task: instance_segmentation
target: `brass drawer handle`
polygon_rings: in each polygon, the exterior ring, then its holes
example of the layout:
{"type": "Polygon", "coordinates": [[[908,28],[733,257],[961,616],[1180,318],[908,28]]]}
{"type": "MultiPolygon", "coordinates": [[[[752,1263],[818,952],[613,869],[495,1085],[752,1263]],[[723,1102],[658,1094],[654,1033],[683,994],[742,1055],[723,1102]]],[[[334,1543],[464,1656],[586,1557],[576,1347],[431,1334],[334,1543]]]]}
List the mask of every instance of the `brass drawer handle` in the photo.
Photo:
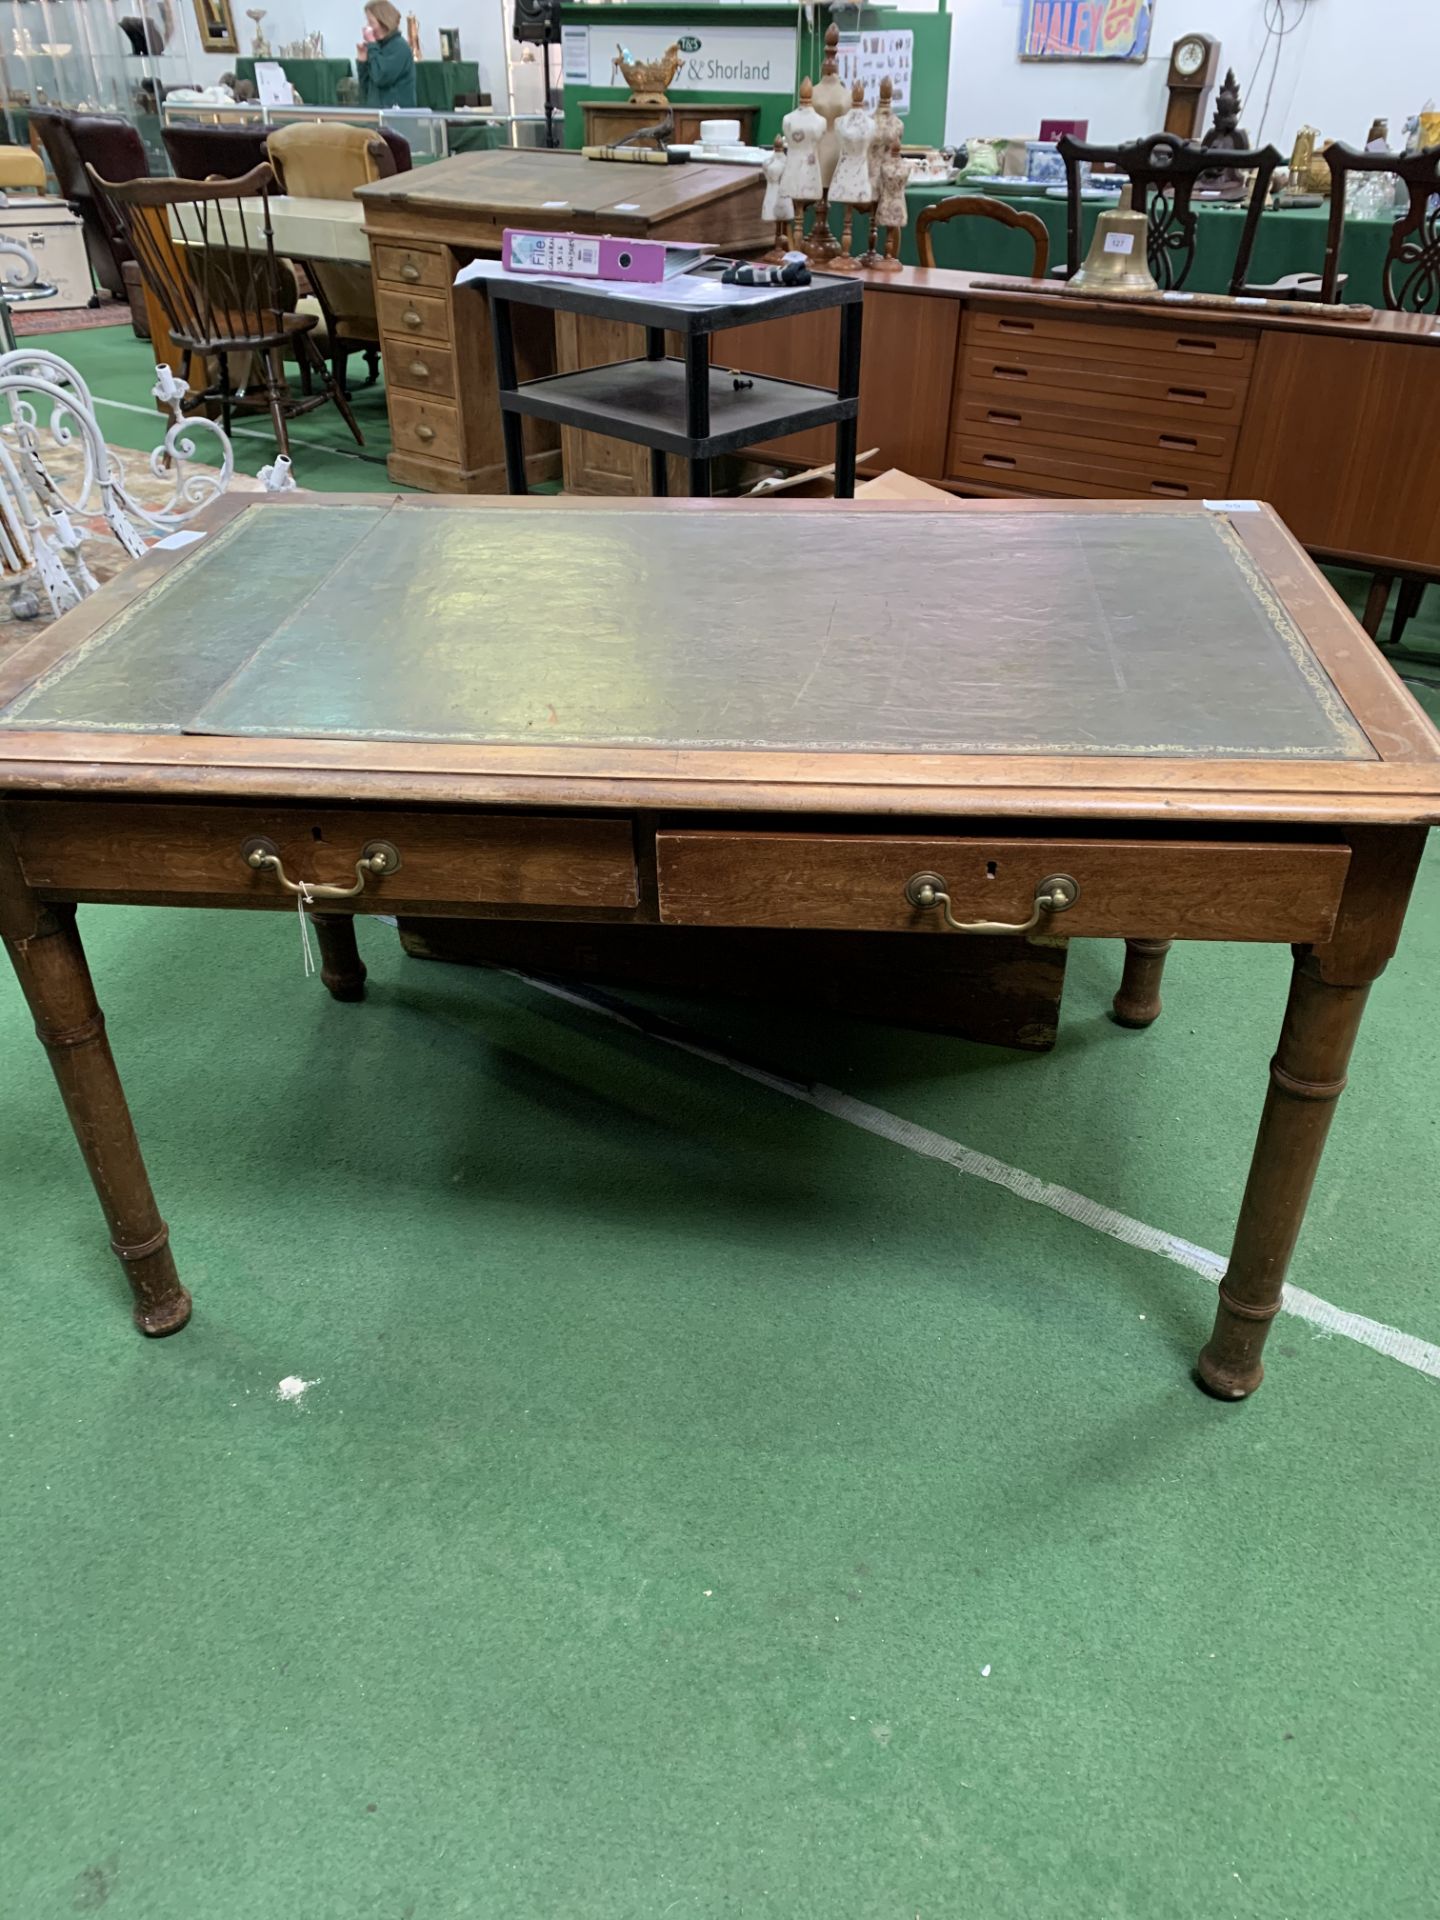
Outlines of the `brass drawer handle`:
{"type": "Polygon", "coordinates": [[[416,438],[425,443],[433,441],[435,437],[435,429],[427,424],[421,423],[414,428],[416,438]]]}
{"type": "Polygon", "coordinates": [[[408,327],[416,329],[423,325],[423,316],[412,308],[408,308],[402,315],[402,322],[408,327]]]}
{"type": "Polygon", "coordinates": [[[405,261],[400,268],[401,278],[409,282],[418,282],[421,277],[420,271],[412,261],[405,261]]]}
{"type": "Polygon", "coordinates": [[[950,896],[940,875],[922,871],[912,876],[905,885],[905,897],[910,906],[924,910],[941,906],[946,926],[956,931],[985,934],[1022,934],[1035,929],[1045,915],[1063,912],[1075,903],[1080,893],[1079,884],[1070,875],[1060,874],[1049,876],[1040,882],[1035,892],[1033,913],[1024,923],[1010,923],[990,921],[962,922],[954,918],[950,896]]]}
{"type": "Polygon", "coordinates": [[[410,363],[408,370],[412,376],[418,379],[427,380],[431,377],[431,371],[426,363],[417,359],[410,363]]]}
{"type": "Polygon", "coordinates": [[[254,837],[243,844],[241,852],[247,863],[254,871],[272,871],[286,892],[312,900],[352,898],[363,892],[369,876],[394,873],[401,867],[401,857],[392,843],[377,840],[367,843],[355,865],[356,880],[353,885],[323,884],[291,881],[285,874],[278,849],[273,841],[263,837],[254,837]]]}

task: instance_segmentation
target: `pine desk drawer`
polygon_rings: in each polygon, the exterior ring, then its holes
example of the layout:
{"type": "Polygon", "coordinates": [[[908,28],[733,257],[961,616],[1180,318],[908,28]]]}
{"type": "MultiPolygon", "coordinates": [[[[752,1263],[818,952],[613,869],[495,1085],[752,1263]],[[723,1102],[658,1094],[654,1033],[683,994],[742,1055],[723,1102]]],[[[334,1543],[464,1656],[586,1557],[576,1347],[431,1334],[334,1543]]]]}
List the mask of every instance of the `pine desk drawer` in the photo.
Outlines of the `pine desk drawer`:
{"type": "Polygon", "coordinates": [[[638,900],[633,837],[629,821],[585,816],[544,817],[307,806],[226,807],[54,800],[21,801],[7,804],[6,815],[27,881],[37,890],[81,898],[125,893],[231,904],[294,905],[295,897],[272,870],[251,868],[247,850],[256,839],[269,843],[291,882],[352,887],[367,846],[386,842],[400,858],[394,871],[367,874],[364,887],[342,906],[384,912],[417,904],[628,909],[638,900]]]}
{"type": "Polygon", "coordinates": [[[376,304],[382,332],[403,339],[423,339],[449,346],[451,337],[448,309],[445,299],[429,294],[393,291],[381,285],[376,287],[376,304]]]}
{"type": "Polygon", "coordinates": [[[402,287],[419,287],[442,292],[450,285],[453,278],[449,255],[428,249],[373,243],[374,274],[377,280],[397,284],[402,287]]]}
{"type": "Polygon", "coordinates": [[[387,385],[447,399],[454,397],[456,381],[454,356],[450,348],[431,345],[419,340],[387,333],[381,338],[387,385]]]}
{"type": "Polygon", "coordinates": [[[1061,935],[1313,942],[1332,932],[1350,857],[1342,844],[995,837],[903,837],[661,830],[656,839],[660,919],[671,924],[945,932],[941,911],[912,906],[905,887],[918,874],[938,874],[949,894],[955,919],[1023,924],[1030,918],[1040,884],[1054,875],[1069,875],[1079,886],[1075,903],[1037,929],[1061,935]]]}
{"type": "Polygon", "coordinates": [[[460,437],[459,416],[455,406],[398,391],[389,396],[388,407],[393,449],[435,458],[458,464],[460,460],[460,437]]]}

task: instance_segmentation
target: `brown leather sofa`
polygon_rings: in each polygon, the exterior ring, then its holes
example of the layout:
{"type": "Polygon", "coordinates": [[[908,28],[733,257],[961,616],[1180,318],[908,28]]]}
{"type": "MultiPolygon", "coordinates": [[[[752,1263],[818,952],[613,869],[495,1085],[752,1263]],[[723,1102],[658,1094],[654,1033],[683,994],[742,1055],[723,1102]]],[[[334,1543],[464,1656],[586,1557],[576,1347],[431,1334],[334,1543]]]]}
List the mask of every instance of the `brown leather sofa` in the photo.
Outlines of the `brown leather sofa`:
{"type": "MultiPolygon", "coordinates": [[[[240,178],[268,158],[265,143],[269,129],[257,121],[252,125],[216,126],[179,122],[163,127],[162,136],[173,171],[178,178],[202,180],[209,177],[240,178]]],[[[382,128],[374,130],[389,149],[396,173],[413,169],[410,145],[402,136],[382,128]]]]}
{"type": "Polygon", "coordinates": [[[138,337],[149,338],[136,265],[127,244],[111,230],[84,170],[87,161],[104,180],[121,181],[148,176],[152,170],[140,136],[130,122],[118,116],[105,116],[48,109],[32,110],[30,119],[43,145],[62,197],[76,208],[82,220],[88,259],[97,284],[115,297],[130,299],[133,326],[138,337]]]}

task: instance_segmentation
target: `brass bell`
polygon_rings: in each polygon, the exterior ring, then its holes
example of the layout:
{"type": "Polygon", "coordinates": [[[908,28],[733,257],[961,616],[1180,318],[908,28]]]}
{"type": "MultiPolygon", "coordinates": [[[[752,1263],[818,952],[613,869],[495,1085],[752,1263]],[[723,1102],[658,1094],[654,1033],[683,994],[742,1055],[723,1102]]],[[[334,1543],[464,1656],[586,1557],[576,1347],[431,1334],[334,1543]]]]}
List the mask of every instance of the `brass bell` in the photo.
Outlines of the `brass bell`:
{"type": "Polygon", "coordinates": [[[1070,279],[1069,285],[1110,293],[1157,293],[1157,283],[1149,268],[1147,255],[1148,221],[1145,212],[1133,209],[1133,186],[1126,184],[1116,208],[1101,211],[1083,268],[1070,279]]]}

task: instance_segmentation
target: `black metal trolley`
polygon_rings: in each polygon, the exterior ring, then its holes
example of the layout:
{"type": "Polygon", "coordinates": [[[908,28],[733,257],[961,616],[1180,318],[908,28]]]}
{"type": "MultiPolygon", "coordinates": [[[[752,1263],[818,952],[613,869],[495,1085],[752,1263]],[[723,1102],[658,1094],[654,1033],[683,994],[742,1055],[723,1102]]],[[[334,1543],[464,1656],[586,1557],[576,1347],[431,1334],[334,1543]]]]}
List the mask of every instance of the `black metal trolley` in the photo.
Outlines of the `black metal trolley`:
{"type": "Polygon", "coordinates": [[[666,455],[687,459],[691,496],[709,496],[711,459],[761,441],[818,426],[835,424],[835,497],[854,497],[863,289],[849,278],[817,276],[809,286],[769,289],[766,296],[719,306],[699,306],[666,299],[667,283],[656,284],[653,299],[618,296],[600,284],[528,281],[514,276],[475,282],[489,294],[508,488],[510,494],[528,493],[521,418],[526,415],[644,445],[650,449],[651,492],[660,497],[667,493],[666,455]],[[827,308],[840,308],[837,380],[834,390],[732,370],[711,363],[711,335],[737,327],[827,308]],[[646,357],[518,382],[510,307],[514,303],[639,325],[645,329],[646,357]],[[684,358],[666,357],[666,332],[682,336],[684,358]]]}

